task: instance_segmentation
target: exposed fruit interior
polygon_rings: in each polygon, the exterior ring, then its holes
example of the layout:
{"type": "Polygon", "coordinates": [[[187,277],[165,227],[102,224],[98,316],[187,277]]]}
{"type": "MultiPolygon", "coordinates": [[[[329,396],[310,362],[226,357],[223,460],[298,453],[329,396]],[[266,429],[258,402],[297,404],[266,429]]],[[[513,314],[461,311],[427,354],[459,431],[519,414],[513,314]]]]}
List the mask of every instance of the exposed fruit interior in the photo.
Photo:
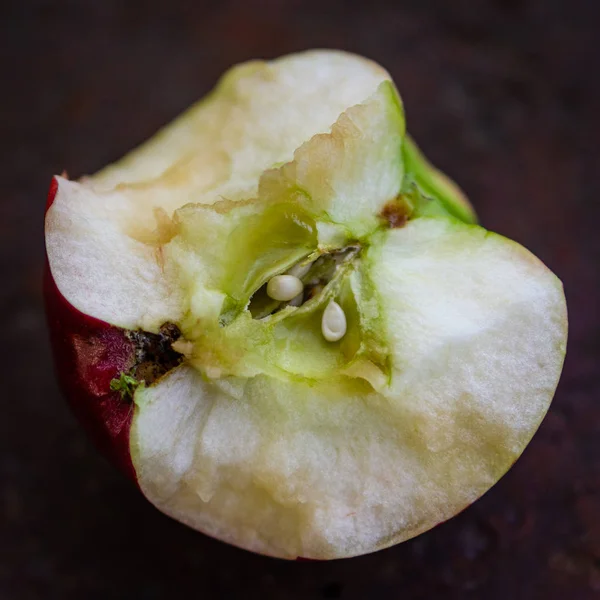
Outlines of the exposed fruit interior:
{"type": "Polygon", "coordinates": [[[518,245],[471,224],[475,215],[461,192],[427,162],[406,135],[401,101],[385,70],[363,59],[336,52],[312,52],[267,63],[252,63],[233,69],[208,98],[121,162],[80,183],[60,179],[57,195],[45,218],[49,268],[61,293],[77,310],[129,331],[128,336],[164,335],[169,359],[145,377],[140,361],[111,384],[122,396],[133,395],[135,409],[130,446],[139,486],[149,499],[170,516],[232,543],[274,556],[328,558],[364,553],[410,537],[455,514],[491,486],[519,455],[547,410],[560,372],[566,338],[566,314],[560,282],[534,257],[518,245]],[[282,274],[293,293],[268,284],[282,274]]]}

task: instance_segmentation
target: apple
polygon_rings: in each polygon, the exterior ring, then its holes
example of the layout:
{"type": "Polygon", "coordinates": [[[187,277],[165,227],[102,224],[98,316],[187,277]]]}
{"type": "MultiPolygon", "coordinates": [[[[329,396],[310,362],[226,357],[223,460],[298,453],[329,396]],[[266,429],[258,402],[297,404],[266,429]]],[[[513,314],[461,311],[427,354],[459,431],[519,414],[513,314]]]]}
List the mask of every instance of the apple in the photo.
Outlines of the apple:
{"type": "Polygon", "coordinates": [[[561,281],[521,245],[478,227],[472,207],[457,186],[427,162],[407,133],[401,99],[387,72],[370,60],[337,51],[310,51],[269,62],[255,61],[231,69],[211,94],[122,160],[81,181],[53,178],[45,220],[47,266],[45,293],[49,327],[60,384],[73,410],[107,456],[135,481],[144,496],[162,512],[200,531],[245,549],[282,558],[332,559],[368,553],[408,539],[455,515],[489,489],[520,456],[548,409],[560,375],[566,347],[567,312],[561,281]]]}

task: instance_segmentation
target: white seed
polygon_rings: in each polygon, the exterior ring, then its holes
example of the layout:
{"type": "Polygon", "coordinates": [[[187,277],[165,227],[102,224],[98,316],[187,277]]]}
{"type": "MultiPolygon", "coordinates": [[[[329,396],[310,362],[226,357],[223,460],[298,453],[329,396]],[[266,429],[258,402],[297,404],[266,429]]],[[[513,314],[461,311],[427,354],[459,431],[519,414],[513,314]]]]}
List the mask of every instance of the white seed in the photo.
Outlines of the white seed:
{"type": "Polygon", "coordinates": [[[287,301],[291,300],[300,294],[303,289],[303,284],[299,278],[292,275],[278,275],[270,279],[267,285],[267,295],[275,300],[282,301],[287,301]]]}
{"type": "Polygon", "coordinates": [[[299,263],[295,265],[288,270],[287,274],[294,276],[300,279],[306,275],[310,269],[313,263],[313,261],[303,264],[299,263]]]}
{"type": "Polygon", "coordinates": [[[334,342],[339,340],[345,335],[347,328],[347,323],[345,313],[339,304],[332,300],[330,301],[323,314],[321,326],[323,335],[326,340],[330,342],[334,342]]]}

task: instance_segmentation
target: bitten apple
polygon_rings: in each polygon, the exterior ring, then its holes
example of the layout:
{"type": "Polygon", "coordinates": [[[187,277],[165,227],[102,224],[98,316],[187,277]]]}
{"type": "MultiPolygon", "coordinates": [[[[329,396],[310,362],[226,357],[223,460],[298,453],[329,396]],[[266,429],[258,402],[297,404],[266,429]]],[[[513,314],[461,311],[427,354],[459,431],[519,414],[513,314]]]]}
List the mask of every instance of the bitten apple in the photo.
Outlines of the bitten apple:
{"type": "Polygon", "coordinates": [[[45,222],[47,256],[46,301],[51,337],[60,383],[72,408],[106,454],[136,481],[142,493],[161,511],[198,530],[249,550],[285,558],[331,559],[366,553],[406,540],[453,516],[488,490],[520,456],[548,409],[562,369],[567,337],[566,305],[560,281],[526,249],[475,224],[474,210],[457,187],[427,162],[406,132],[402,102],[387,72],[369,60],[340,52],[312,51],[267,62],[255,61],[231,69],[207,97],[124,159],[79,182],[56,176],[52,182],[45,222]]]}

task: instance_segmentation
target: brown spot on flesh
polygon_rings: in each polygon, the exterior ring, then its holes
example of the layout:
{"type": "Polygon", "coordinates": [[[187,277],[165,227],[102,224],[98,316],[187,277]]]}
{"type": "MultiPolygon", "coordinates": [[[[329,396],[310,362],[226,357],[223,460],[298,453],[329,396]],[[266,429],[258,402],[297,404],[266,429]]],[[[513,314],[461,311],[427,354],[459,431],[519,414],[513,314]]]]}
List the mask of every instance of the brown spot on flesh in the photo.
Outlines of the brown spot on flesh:
{"type": "Polygon", "coordinates": [[[407,208],[404,204],[396,199],[396,200],[388,202],[383,208],[380,214],[381,218],[387,221],[390,228],[400,228],[404,226],[408,220],[407,208]]]}

